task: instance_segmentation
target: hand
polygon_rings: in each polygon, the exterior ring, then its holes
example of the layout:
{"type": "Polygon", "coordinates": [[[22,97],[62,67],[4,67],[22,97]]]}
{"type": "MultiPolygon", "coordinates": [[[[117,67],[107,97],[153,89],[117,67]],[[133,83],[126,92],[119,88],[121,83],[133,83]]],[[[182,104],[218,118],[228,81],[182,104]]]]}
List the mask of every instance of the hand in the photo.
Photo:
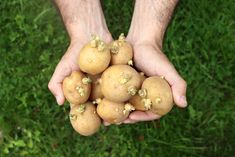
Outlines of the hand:
{"type": "MultiPolygon", "coordinates": [[[[174,67],[162,51],[160,46],[157,44],[153,42],[132,42],[133,40],[129,38],[129,41],[133,44],[134,56],[134,61],[135,65],[139,70],[143,71],[146,75],[151,76],[157,75],[160,76],[164,76],[170,85],[173,93],[173,98],[175,103],[180,107],[185,107],[187,106],[186,95],[186,83],[178,73],[175,69],[174,67]]],[[[145,112],[137,111],[133,111],[129,116],[129,118],[123,123],[134,123],[138,121],[147,121],[156,119],[160,118],[160,116],[154,114],[149,111],[145,112]]]]}
{"type": "MultiPolygon", "coordinates": [[[[162,43],[165,31],[169,22],[171,16],[176,5],[178,0],[164,1],[165,0],[153,1],[146,1],[136,0],[134,12],[130,29],[128,35],[127,40],[132,44],[134,53],[134,63],[137,68],[148,76],[152,76],[156,75],[160,76],[164,76],[170,85],[173,93],[173,97],[175,104],[181,107],[187,107],[186,94],[186,83],[182,77],[178,73],[174,67],[162,51],[162,43]]],[[[134,123],[140,121],[148,121],[157,119],[162,116],[156,115],[149,111],[145,112],[137,111],[133,111],[129,116],[123,123],[134,123]]]]}
{"type": "MultiPolygon", "coordinates": [[[[132,39],[130,35],[129,37],[128,35],[127,40],[132,44],[134,53],[134,63],[137,68],[148,76],[153,76],[157,75],[160,76],[164,76],[170,85],[173,93],[173,98],[175,103],[180,107],[185,107],[187,106],[186,95],[186,83],[181,77],[175,69],[174,67],[162,51],[160,46],[155,42],[152,42],[155,40],[149,41],[137,41],[132,39]]],[[[148,121],[158,119],[162,116],[154,114],[150,111],[143,112],[141,111],[133,111],[129,116],[123,123],[135,123],[139,121],[148,121]]],[[[104,123],[105,125],[109,125],[109,123],[104,123]]]]}
{"type": "Polygon", "coordinates": [[[62,83],[65,77],[71,74],[71,72],[75,70],[79,70],[77,63],[77,58],[80,50],[84,44],[90,40],[92,34],[98,35],[103,40],[108,43],[112,41],[112,37],[108,30],[100,3],[100,1],[96,1],[90,0],[91,1],[73,0],[68,1],[60,0],[54,0],[61,14],[64,23],[71,41],[70,45],[68,49],[58,64],[50,81],[48,85],[49,89],[55,97],[58,104],[61,105],[64,103],[65,99],[62,89],[62,83]]]}
{"type": "Polygon", "coordinates": [[[58,104],[61,105],[64,103],[65,99],[62,88],[62,83],[65,77],[71,74],[71,72],[79,69],[76,59],[77,59],[78,53],[82,46],[83,45],[79,42],[73,42],[75,43],[71,43],[68,49],[60,61],[57,65],[53,75],[48,85],[49,90],[50,90],[55,97],[58,104]]]}
{"type": "MultiPolygon", "coordinates": [[[[57,65],[53,75],[48,85],[49,90],[50,90],[55,97],[58,104],[61,105],[64,103],[65,99],[62,89],[62,83],[65,77],[66,77],[71,74],[72,71],[79,70],[79,67],[77,63],[77,59],[80,50],[85,43],[89,41],[89,39],[88,37],[83,40],[73,40],[68,48],[66,52],[60,61],[57,65]]],[[[102,39],[107,42],[111,42],[112,40],[112,39],[111,35],[107,34],[102,38],[102,39]]]]}

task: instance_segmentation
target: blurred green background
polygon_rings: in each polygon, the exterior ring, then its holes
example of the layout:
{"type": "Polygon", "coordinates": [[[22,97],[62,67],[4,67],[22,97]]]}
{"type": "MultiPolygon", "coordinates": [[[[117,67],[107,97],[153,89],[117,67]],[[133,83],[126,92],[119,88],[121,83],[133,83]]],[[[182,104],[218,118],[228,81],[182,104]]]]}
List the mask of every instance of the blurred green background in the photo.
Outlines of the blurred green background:
{"type": "MultiPolygon", "coordinates": [[[[235,23],[235,0],[189,0],[181,1],[176,9],[173,19],[168,28],[164,42],[164,51],[180,73],[188,82],[188,98],[189,106],[185,109],[174,108],[168,115],[157,121],[126,125],[102,127],[96,135],[89,137],[82,137],[75,132],[70,125],[68,117],[69,106],[58,107],[54,98],[47,89],[47,85],[56,65],[59,61],[69,44],[69,40],[59,16],[51,1],[45,0],[1,0],[0,5],[1,16],[0,21],[0,156],[49,156],[68,157],[75,156],[114,157],[118,156],[129,157],[153,157],[157,156],[172,157],[197,157],[201,156],[214,157],[229,157],[234,155],[235,151],[235,23]]],[[[130,0],[103,0],[103,7],[110,31],[116,37],[122,32],[127,33],[130,24],[134,2],[130,0]]]]}

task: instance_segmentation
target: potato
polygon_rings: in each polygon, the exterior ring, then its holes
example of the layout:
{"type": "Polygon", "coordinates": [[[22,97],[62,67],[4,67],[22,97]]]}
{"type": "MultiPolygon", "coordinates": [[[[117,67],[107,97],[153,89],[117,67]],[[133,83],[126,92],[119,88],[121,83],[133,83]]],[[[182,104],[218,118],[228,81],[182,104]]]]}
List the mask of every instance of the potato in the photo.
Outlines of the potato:
{"type": "Polygon", "coordinates": [[[96,107],[90,102],[86,102],[86,103],[79,105],[75,105],[70,111],[70,121],[72,125],[72,126],[75,130],[75,131],[84,136],[88,136],[93,134],[97,132],[99,129],[101,124],[101,120],[98,115],[96,111],[96,107]]]}
{"type": "Polygon", "coordinates": [[[77,105],[73,104],[70,103],[70,109],[74,107],[75,106],[77,105]]]}
{"type": "Polygon", "coordinates": [[[101,80],[101,75],[88,75],[91,79],[92,80],[91,89],[90,100],[94,100],[93,101],[99,98],[103,98],[104,97],[101,91],[101,84],[100,86],[101,80]]]}
{"type": "Polygon", "coordinates": [[[124,102],[130,99],[131,97],[132,96],[136,94],[141,85],[141,81],[139,73],[134,69],[131,67],[127,65],[115,65],[111,66],[103,72],[101,79],[101,90],[105,98],[117,102],[124,102]]]}
{"type": "Polygon", "coordinates": [[[173,105],[173,98],[171,88],[167,82],[163,77],[153,76],[155,77],[150,77],[146,79],[145,80],[142,85],[142,90],[146,90],[146,98],[144,99],[144,103],[147,104],[151,104],[151,111],[156,114],[160,115],[164,115],[166,114],[172,109],[173,105]]]}
{"type": "Polygon", "coordinates": [[[65,97],[68,101],[70,104],[74,104],[74,105],[86,102],[88,99],[90,95],[91,90],[91,86],[89,80],[82,72],[78,71],[73,71],[70,76],[66,77],[63,81],[63,86],[62,84],[63,90],[63,92],[65,97]]]}
{"type": "MultiPolygon", "coordinates": [[[[141,95],[145,94],[142,92],[146,92],[146,90],[142,91],[144,90],[139,90],[138,94],[137,94],[132,97],[131,98],[129,101],[135,108],[136,110],[145,111],[149,110],[151,106],[148,104],[146,104],[145,100],[143,98],[145,97],[141,95]]],[[[143,72],[138,73],[140,74],[141,84],[143,83],[146,78],[146,77],[143,72]]]]}
{"type": "Polygon", "coordinates": [[[146,78],[145,74],[142,72],[138,73],[140,74],[141,84],[143,83],[146,78]]]}
{"type": "Polygon", "coordinates": [[[109,100],[105,98],[104,99],[100,100],[102,99],[97,100],[98,105],[97,108],[97,112],[98,114],[103,120],[108,122],[112,124],[117,124],[125,120],[128,116],[131,111],[135,109],[134,108],[131,104],[127,103],[128,104],[114,102],[109,100]]]}
{"type": "Polygon", "coordinates": [[[119,39],[114,41],[110,44],[111,60],[111,65],[124,64],[134,65],[133,64],[132,60],[133,56],[133,52],[131,44],[126,41],[125,38],[124,34],[122,33],[119,37],[119,39]]]}
{"type": "Polygon", "coordinates": [[[150,109],[151,107],[151,102],[149,103],[147,103],[145,98],[142,98],[140,95],[136,94],[138,95],[134,95],[129,101],[130,105],[131,103],[135,109],[141,111],[146,111],[150,109]]]}
{"type": "Polygon", "coordinates": [[[81,70],[84,72],[94,75],[98,74],[102,72],[107,68],[109,64],[111,59],[111,55],[108,47],[105,42],[100,39],[96,36],[94,36],[90,42],[86,44],[85,45],[81,50],[79,54],[78,60],[78,64],[81,70]]]}

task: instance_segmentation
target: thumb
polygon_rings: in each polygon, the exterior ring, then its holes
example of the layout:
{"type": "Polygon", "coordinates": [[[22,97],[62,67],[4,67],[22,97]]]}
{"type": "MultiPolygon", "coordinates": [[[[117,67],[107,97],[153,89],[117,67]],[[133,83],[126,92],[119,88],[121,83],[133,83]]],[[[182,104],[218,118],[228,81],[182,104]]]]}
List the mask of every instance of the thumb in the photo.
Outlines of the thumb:
{"type": "Polygon", "coordinates": [[[180,107],[186,107],[187,105],[186,92],[187,84],[185,80],[181,78],[179,74],[176,72],[177,73],[172,73],[173,76],[170,76],[166,77],[166,79],[169,83],[170,84],[172,89],[174,102],[180,107]]]}
{"type": "Polygon", "coordinates": [[[186,93],[186,86],[187,86],[185,81],[183,79],[181,80],[175,81],[173,85],[172,86],[173,95],[175,103],[180,107],[185,107],[187,106],[186,93]]]}
{"type": "Polygon", "coordinates": [[[62,83],[65,77],[69,75],[71,73],[71,69],[67,64],[63,65],[59,63],[56,68],[54,73],[48,85],[49,90],[50,90],[55,97],[58,104],[61,105],[64,103],[65,99],[64,94],[63,96],[62,83]]]}

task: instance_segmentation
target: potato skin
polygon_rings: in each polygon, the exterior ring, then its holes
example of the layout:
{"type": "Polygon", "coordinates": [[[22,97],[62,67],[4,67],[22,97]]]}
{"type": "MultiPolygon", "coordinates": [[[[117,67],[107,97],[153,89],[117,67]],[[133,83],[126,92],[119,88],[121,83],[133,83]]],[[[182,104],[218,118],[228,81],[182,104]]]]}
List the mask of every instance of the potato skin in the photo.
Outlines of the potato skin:
{"type": "Polygon", "coordinates": [[[146,78],[145,74],[142,72],[138,73],[140,74],[141,84],[143,83],[146,78]]]}
{"type": "MultiPolygon", "coordinates": [[[[135,108],[137,110],[141,111],[145,111],[150,110],[146,108],[143,101],[143,98],[138,95],[140,94],[137,94],[132,97],[131,98],[129,101],[135,108]]],[[[141,81],[141,85],[143,83],[146,78],[146,77],[143,72],[139,72],[141,81]]]]}
{"type": "Polygon", "coordinates": [[[110,123],[112,124],[116,124],[121,122],[125,120],[128,116],[130,112],[130,111],[125,112],[125,115],[123,112],[125,109],[125,104],[123,103],[119,103],[111,101],[105,98],[101,100],[102,101],[98,103],[97,110],[98,115],[105,121],[110,123]]]}
{"type": "Polygon", "coordinates": [[[126,41],[122,41],[116,40],[117,41],[113,41],[110,46],[111,46],[111,65],[126,64],[128,64],[128,61],[132,60],[133,56],[133,50],[131,44],[126,41]],[[112,47],[116,45],[117,51],[116,53],[112,53],[112,47]]]}
{"type": "Polygon", "coordinates": [[[78,64],[80,68],[82,71],[92,75],[94,75],[98,74],[102,72],[107,68],[109,64],[111,59],[111,55],[109,50],[107,46],[105,47],[103,51],[98,51],[98,48],[96,47],[92,47],[91,43],[90,42],[86,44],[80,51],[78,59],[78,64]]]}
{"type": "Polygon", "coordinates": [[[78,109],[80,105],[75,105],[72,109],[71,107],[70,116],[71,117],[71,115],[75,116],[75,118],[71,118],[70,117],[70,121],[72,125],[72,126],[75,130],[75,131],[84,136],[89,136],[95,133],[99,130],[101,124],[101,120],[98,115],[96,111],[96,109],[95,105],[90,102],[86,102],[86,103],[82,105],[85,105],[85,109],[83,113],[78,112],[79,109],[78,109]]]}
{"type": "Polygon", "coordinates": [[[74,107],[75,106],[77,105],[73,104],[70,103],[70,109],[74,107]]]}
{"type": "Polygon", "coordinates": [[[132,104],[135,109],[141,111],[147,111],[148,110],[145,106],[143,100],[142,102],[143,99],[137,94],[132,97],[131,98],[129,101],[131,105],[132,104]]]}
{"type": "Polygon", "coordinates": [[[101,75],[88,75],[91,79],[92,80],[91,87],[91,92],[90,97],[89,99],[94,101],[95,100],[99,98],[103,98],[104,97],[101,90],[101,83],[100,85],[101,81],[100,83],[101,77],[101,75]]]}
{"type": "Polygon", "coordinates": [[[130,93],[130,88],[134,87],[135,88],[138,90],[140,88],[141,84],[140,76],[138,72],[134,69],[131,67],[127,65],[115,65],[111,66],[103,72],[101,79],[101,89],[104,96],[106,98],[113,101],[118,102],[124,102],[130,99],[132,95],[130,93]]]}
{"type": "Polygon", "coordinates": [[[90,95],[91,89],[91,85],[89,84],[83,84],[81,80],[87,76],[82,73],[83,72],[77,71],[73,71],[70,76],[66,77],[63,81],[63,85],[62,86],[64,95],[68,102],[75,105],[78,104],[83,103],[87,101],[90,95]],[[78,88],[80,88],[85,91],[83,92],[84,94],[83,96],[79,93],[78,88]]]}
{"type": "Polygon", "coordinates": [[[166,114],[172,109],[173,105],[173,98],[171,88],[166,80],[160,77],[157,76],[146,78],[142,85],[142,89],[146,89],[147,91],[147,98],[151,100],[152,104],[151,111],[156,114],[160,115],[164,115],[166,114]]]}

